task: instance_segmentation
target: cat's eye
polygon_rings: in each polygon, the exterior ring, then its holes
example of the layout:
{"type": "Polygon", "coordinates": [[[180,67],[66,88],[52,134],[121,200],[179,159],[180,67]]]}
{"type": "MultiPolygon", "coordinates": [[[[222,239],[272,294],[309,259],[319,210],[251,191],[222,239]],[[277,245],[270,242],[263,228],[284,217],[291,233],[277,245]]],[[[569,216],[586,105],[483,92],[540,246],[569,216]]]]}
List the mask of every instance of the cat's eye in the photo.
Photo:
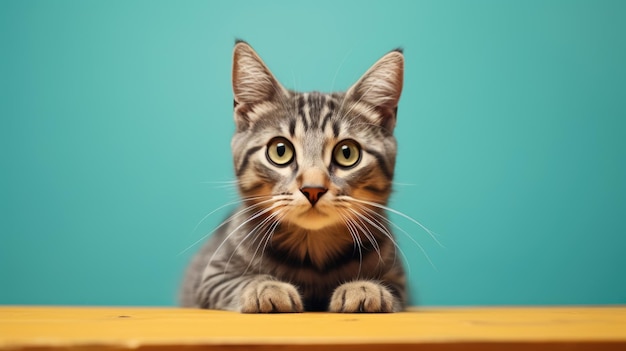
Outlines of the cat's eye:
{"type": "Polygon", "coordinates": [[[294,155],[294,150],[292,144],[286,139],[282,137],[273,138],[269,143],[268,142],[266,155],[269,160],[276,165],[280,166],[284,166],[288,164],[293,161],[294,155]]]}
{"type": "Polygon", "coordinates": [[[333,158],[336,164],[342,167],[346,167],[347,168],[355,166],[361,159],[361,149],[358,143],[352,140],[345,140],[338,143],[335,147],[333,151],[333,158]]]}

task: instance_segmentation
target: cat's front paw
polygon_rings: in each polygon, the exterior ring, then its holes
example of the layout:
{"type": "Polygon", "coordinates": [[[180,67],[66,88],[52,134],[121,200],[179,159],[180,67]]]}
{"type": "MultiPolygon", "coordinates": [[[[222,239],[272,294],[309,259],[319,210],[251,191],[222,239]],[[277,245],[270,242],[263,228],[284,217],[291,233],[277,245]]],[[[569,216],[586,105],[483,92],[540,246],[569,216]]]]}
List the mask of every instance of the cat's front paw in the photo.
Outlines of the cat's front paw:
{"type": "Polygon", "coordinates": [[[396,299],[387,288],[377,282],[367,281],[356,281],[354,282],[344,283],[335,290],[330,301],[329,312],[336,312],[350,313],[361,312],[366,313],[387,312],[394,312],[394,305],[398,305],[396,299]]]}
{"type": "Polygon", "coordinates": [[[303,307],[302,300],[295,286],[291,284],[272,280],[249,284],[242,292],[240,310],[243,313],[274,313],[303,312],[303,307]]]}

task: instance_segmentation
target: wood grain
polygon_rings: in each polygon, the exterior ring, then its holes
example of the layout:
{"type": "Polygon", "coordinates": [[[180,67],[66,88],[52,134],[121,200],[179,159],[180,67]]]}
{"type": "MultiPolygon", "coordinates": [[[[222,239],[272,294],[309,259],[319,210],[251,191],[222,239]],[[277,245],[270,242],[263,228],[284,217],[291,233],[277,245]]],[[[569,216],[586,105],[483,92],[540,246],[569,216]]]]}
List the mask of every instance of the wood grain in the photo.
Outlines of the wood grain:
{"type": "Polygon", "coordinates": [[[142,351],[155,350],[237,350],[242,349],[267,350],[311,350],[323,347],[328,350],[386,350],[396,351],[413,349],[428,350],[535,350],[539,349],[562,350],[626,350],[626,306],[605,307],[481,308],[421,308],[394,314],[341,314],[319,313],[250,315],[221,311],[169,308],[0,306],[0,350],[118,350],[137,349],[142,351]]]}

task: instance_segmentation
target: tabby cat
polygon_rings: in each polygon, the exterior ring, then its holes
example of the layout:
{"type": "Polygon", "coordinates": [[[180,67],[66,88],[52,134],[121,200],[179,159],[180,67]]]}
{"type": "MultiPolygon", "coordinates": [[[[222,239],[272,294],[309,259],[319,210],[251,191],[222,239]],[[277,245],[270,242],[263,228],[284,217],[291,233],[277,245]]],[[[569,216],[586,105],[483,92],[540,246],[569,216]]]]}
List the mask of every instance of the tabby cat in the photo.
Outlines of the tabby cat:
{"type": "Polygon", "coordinates": [[[397,143],[393,135],[403,82],[404,57],[401,50],[390,51],[374,64],[346,93],[297,92],[288,90],[280,84],[250,45],[239,40],[234,47],[232,79],[236,130],[231,144],[241,205],[217,230],[191,262],[184,279],[181,295],[182,306],[239,311],[244,313],[321,311],[342,312],[393,312],[402,310],[406,303],[405,275],[385,211],[392,187],[397,143]]]}

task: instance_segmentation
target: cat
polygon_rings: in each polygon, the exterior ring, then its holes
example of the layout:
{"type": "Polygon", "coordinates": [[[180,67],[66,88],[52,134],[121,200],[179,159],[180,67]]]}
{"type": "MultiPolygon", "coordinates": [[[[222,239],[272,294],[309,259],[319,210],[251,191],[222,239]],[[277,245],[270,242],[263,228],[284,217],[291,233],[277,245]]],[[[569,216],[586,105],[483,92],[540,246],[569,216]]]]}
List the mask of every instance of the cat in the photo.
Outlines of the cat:
{"type": "Polygon", "coordinates": [[[238,39],[234,48],[232,74],[234,97],[234,117],[236,130],[231,143],[241,205],[217,230],[192,260],[184,276],[180,297],[182,306],[255,313],[319,311],[340,312],[395,312],[403,310],[407,303],[406,278],[385,211],[392,188],[397,145],[393,132],[396,122],[397,108],[403,85],[404,57],[401,49],[390,51],[376,62],[352,87],[342,93],[296,92],[284,88],[249,44],[238,39]]]}

